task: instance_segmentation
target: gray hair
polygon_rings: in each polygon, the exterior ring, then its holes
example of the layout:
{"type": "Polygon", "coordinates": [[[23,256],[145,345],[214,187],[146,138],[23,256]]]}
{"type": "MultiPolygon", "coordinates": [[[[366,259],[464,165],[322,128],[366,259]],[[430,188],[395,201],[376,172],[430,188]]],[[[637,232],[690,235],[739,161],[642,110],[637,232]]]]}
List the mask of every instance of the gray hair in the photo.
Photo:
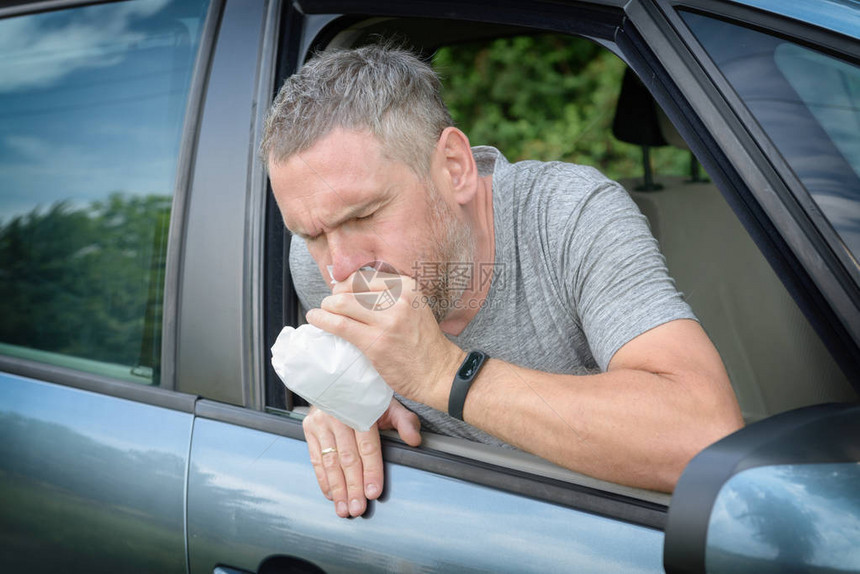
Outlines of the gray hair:
{"type": "Polygon", "coordinates": [[[387,156],[404,162],[421,178],[429,173],[431,157],[442,130],[454,124],[441,96],[441,82],[432,68],[407,50],[384,45],[369,45],[355,49],[325,52],[317,55],[284,83],[269,112],[260,149],[262,161],[279,163],[308,148],[336,128],[367,130],[379,139],[387,156]]]}

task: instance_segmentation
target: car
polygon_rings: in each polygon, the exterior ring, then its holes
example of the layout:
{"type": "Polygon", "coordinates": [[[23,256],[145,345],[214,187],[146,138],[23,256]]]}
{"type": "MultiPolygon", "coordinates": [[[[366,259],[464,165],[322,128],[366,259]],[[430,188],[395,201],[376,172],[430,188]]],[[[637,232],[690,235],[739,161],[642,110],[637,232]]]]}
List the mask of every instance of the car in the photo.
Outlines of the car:
{"type": "Polygon", "coordinates": [[[0,3],[0,433],[0,571],[175,572],[715,572],[860,571],[860,3],[854,0],[567,0],[534,2],[343,0],[132,0],[120,2],[8,0],[0,3]],[[748,426],[706,448],[690,462],[672,495],[610,483],[568,471],[526,453],[425,433],[422,447],[408,447],[390,432],[383,439],[387,491],[359,519],[339,519],[316,483],[300,425],[307,405],[287,391],[269,364],[269,349],[283,325],[299,325],[303,315],[288,272],[290,243],[257,152],[268,106],[281,83],[315,52],[397,37],[430,59],[440,48],[538,34],[577,38],[618,63],[617,105],[610,122],[613,140],[643,150],[636,176],[622,181],[649,221],[672,274],[723,357],[748,426]],[[690,159],[690,175],[667,175],[651,165],[661,148],[690,159]]]}

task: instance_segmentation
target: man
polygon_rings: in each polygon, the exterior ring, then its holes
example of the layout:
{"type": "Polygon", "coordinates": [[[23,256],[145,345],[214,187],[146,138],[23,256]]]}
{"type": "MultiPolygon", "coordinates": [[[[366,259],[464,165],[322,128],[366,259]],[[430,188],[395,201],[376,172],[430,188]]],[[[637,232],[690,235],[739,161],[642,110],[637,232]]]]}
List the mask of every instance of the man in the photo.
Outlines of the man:
{"type": "MultiPolygon", "coordinates": [[[[642,215],[622,189],[591,168],[558,163],[524,162],[511,165],[492,147],[471,148],[466,135],[452,125],[434,71],[406,51],[372,46],[320,55],[286,82],[271,109],[261,150],[286,227],[294,234],[290,259],[294,282],[311,324],[350,341],[363,351],[397,395],[377,427],[396,430],[409,445],[420,444],[418,414],[427,429],[493,444],[512,445],[569,468],[609,481],[670,492],[685,465],[700,449],[743,425],[739,409],[719,356],[674,286],[642,215]],[[455,379],[467,357],[472,386],[455,379]],[[364,266],[381,267],[397,274],[357,275],[364,266]],[[361,290],[375,297],[387,290],[397,298],[384,305],[361,290]],[[390,288],[393,276],[403,282],[398,294],[390,288]],[[490,355],[481,365],[476,349],[490,355]]],[[[303,422],[309,451],[320,487],[342,517],[360,515],[384,487],[379,431],[357,432],[315,408],[303,422]]]]}

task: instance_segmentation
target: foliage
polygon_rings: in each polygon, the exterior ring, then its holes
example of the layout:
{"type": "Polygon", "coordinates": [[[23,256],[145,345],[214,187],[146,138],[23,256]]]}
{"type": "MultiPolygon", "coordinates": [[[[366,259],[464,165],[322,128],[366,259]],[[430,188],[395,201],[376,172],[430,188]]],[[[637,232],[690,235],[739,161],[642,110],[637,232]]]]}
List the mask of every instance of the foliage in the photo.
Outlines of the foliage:
{"type": "MultiPolygon", "coordinates": [[[[556,35],[537,35],[507,38],[451,46],[440,49],[434,57],[433,65],[443,78],[445,99],[458,126],[469,135],[473,145],[485,144],[498,147],[511,162],[524,159],[559,160],[596,166],[611,178],[642,177],[641,148],[615,140],[610,132],[625,64],[614,55],[596,44],[585,39],[556,35]]],[[[654,151],[655,169],[661,173],[684,174],[688,168],[688,155],[680,150],[664,148],[654,151]]]]}
{"type": "Polygon", "coordinates": [[[155,368],[153,354],[159,345],[165,247],[171,201],[170,196],[152,195],[139,197],[114,194],[107,199],[78,209],[66,202],[59,202],[44,211],[36,209],[0,225],[0,342],[73,356],[132,366],[140,364],[155,368]]]}

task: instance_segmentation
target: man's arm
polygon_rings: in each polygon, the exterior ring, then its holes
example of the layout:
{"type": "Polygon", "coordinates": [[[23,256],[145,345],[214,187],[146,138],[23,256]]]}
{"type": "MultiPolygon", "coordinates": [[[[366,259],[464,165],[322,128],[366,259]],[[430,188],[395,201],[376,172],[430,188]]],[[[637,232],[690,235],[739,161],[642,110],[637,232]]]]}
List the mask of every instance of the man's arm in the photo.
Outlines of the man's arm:
{"type": "MultiPolygon", "coordinates": [[[[669,492],[692,457],[709,444],[741,427],[743,423],[735,398],[719,356],[698,323],[690,320],[676,320],[650,330],[624,345],[614,356],[606,373],[582,376],[549,374],[490,359],[467,394],[463,419],[511,444],[578,472],[621,484],[669,492]]],[[[448,403],[441,384],[434,396],[424,396],[437,408],[448,403]]]]}
{"type": "MultiPolygon", "coordinates": [[[[739,409],[719,356],[699,325],[691,320],[675,320],[641,334],[616,352],[606,373],[582,376],[551,374],[519,367],[494,358],[487,362],[469,392],[464,409],[464,420],[500,439],[573,470],[607,480],[638,487],[671,491],[686,463],[702,448],[743,425],[739,409]]],[[[453,376],[466,353],[444,337],[428,308],[411,304],[417,290],[404,289],[396,305],[383,311],[368,309],[357,301],[355,295],[339,288],[323,301],[322,307],[308,313],[308,322],[350,340],[366,354],[389,385],[402,395],[445,412],[453,376]]],[[[385,290],[381,279],[369,289],[385,290]]]]}

